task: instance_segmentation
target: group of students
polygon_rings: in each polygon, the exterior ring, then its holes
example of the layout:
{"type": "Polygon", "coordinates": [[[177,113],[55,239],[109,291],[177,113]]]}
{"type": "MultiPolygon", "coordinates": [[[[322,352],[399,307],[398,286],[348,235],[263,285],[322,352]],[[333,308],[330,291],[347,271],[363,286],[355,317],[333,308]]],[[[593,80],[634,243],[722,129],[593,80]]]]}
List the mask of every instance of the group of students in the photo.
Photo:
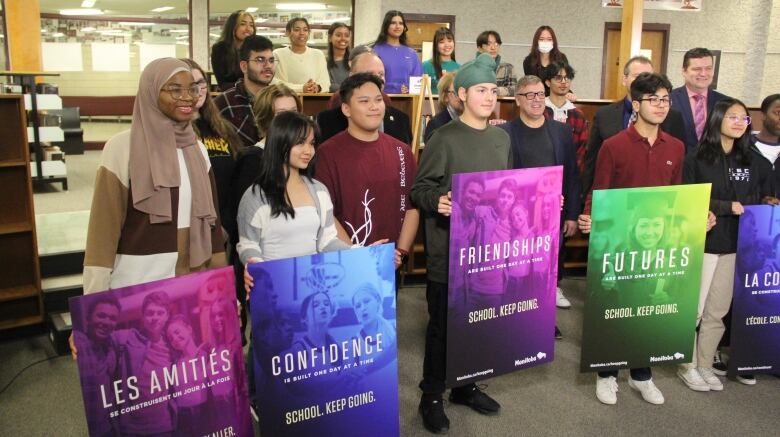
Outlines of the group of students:
{"type": "MultiPolygon", "coordinates": [[[[554,32],[545,25],[538,30],[528,62],[530,73],[517,80],[498,54],[500,35],[490,30],[478,36],[479,56],[459,66],[455,61],[453,35],[444,29],[436,33],[436,54],[430,64],[436,74],[442,109],[427,127],[426,146],[418,164],[408,145],[411,139],[408,116],[390,107],[389,93],[405,90],[404,74],[417,74],[418,58],[405,44],[406,24],[400,11],[389,11],[375,47],[349,50],[344,26],[332,28],[328,61],[320,52],[306,47],[309,23],[298,17],[287,23],[292,46],[274,51],[271,41],[254,33],[252,16],[241,10],[231,16],[211,59],[224,59],[217,79],[224,92],[210,99],[204,70],[192,61],[166,58],[150,62],[141,75],[130,130],[112,137],[106,144],[97,173],[85,255],[84,290],[88,293],[152,281],[233,263],[239,300],[244,304],[253,284],[243,267],[250,263],[394,241],[396,269],[403,264],[413,243],[421,219],[425,221],[428,321],[419,409],[426,429],[438,433],[450,430],[443,404],[446,361],[449,231],[452,174],[560,165],[564,167],[561,236],[590,232],[591,190],[696,183],[713,183],[699,312],[700,326],[694,364],[680,367],[679,377],[695,391],[721,390],[714,360],[731,298],[731,285],[711,278],[733,276],[738,218],[748,203],[779,204],[780,174],[773,165],[780,151],[780,93],[765,98],[763,130],[753,138],[746,105],[711,90],[713,55],[704,48],[687,51],[683,65],[684,86],[674,89],[666,76],[653,73],[652,63],[642,56],[629,59],[622,72],[627,98],[599,109],[590,127],[572,101],[571,83],[575,71],[558,50],[554,32]],[[338,89],[315,123],[302,113],[297,89],[304,92],[328,91],[338,81],[338,89]],[[514,95],[519,117],[496,127],[490,122],[499,95],[514,95]],[[299,75],[302,58],[322,60],[323,69],[299,75]]],[[[501,405],[473,384],[453,388],[449,399],[485,414],[497,414],[501,405]]],[[[654,405],[664,401],[648,369],[632,369],[628,384],[654,405]]],[[[596,395],[605,404],[616,403],[617,371],[598,373],[596,395]]]]}

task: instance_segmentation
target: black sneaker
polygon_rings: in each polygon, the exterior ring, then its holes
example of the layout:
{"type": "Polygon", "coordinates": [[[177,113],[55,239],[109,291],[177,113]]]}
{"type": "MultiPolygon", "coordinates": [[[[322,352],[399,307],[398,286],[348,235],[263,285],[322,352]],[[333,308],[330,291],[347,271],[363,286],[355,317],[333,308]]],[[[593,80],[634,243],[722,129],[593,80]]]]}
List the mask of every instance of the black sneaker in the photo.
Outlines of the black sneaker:
{"type": "Polygon", "coordinates": [[[754,385],[756,384],[756,380],[754,375],[750,374],[744,374],[742,375],[737,375],[736,380],[737,378],[737,381],[745,385],[754,385]]]}
{"type": "Polygon", "coordinates": [[[449,430],[450,422],[443,409],[443,401],[441,397],[427,398],[423,396],[420,402],[419,411],[422,417],[424,426],[428,431],[437,434],[446,434],[449,430]]]}
{"type": "Polygon", "coordinates": [[[719,376],[727,376],[728,366],[724,361],[720,351],[717,351],[714,357],[712,368],[713,368],[713,373],[719,376]]]}
{"type": "Polygon", "coordinates": [[[555,333],[554,338],[557,340],[562,339],[563,337],[562,333],[556,324],[555,329],[555,333]]]}
{"type": "Polygon", "coordinates": [[[452,389],[449,398],[451,402],[468,406],[479,413],[487,415],[494,415],[498,413],[501,407],[496,401],[482,391],[474,384],[469,385],[452,389]]]}

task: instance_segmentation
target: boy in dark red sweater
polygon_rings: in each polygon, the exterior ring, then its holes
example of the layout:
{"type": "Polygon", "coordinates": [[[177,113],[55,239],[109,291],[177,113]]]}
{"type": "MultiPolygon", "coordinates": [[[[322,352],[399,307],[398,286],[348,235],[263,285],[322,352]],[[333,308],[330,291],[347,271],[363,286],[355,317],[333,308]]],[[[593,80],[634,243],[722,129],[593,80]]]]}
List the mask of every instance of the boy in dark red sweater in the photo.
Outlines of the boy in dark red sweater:
{"type": "MultiPolygon", "coordinates": [[[[670,92],[673,86],[665,76],[653,73],[642,73],[632,82],[630,90],[633,111],[637,115],[635,123],[629,124],[628,128],[604,141],[597,158],[594,180],[592,190],[660,186],[680,184],[682,180],[682,168],[686,146],[679,140],[659,129],[670,110],[670,92]]],[[[664,397],[652,381],[652,373],[650,368],[630,369],[629,385],[640,392],[645,401],[654,404],[664,404],[664,397]]],[[[618,370],[598,372],[596,392],[598,400],[606,404],[616,404],[616,399],[618,370]]],[[[587,196],[583,213],[578,219],[578,226],[583,233],[589,233],[591,226],[591,215],[592,191],[587,196]]]]}

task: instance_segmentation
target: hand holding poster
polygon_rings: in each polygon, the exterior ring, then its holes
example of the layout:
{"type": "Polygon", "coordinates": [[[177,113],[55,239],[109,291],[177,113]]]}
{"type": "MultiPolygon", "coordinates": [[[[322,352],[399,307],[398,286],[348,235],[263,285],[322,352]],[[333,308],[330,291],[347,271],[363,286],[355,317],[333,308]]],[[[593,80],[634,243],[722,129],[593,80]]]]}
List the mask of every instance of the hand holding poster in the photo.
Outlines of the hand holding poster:
{"type": "Polygon", "coordinates": [[[731,353],[729,361],[729,370],[731,374],[777,373],[780,368],[780,354],[777,347],[780,336],[780,248],[780,207],[766,205],[746,206],[744,214],[740,217],[738,239],[735,280],[731,324],[731,353]]]}
{"type": "Polygon", "coordinates": [[[394,246],[385,245],[251,264],[247,266],[255,285],[250,296],[252,321],[256,392],[259,398],[260,427],[263,435],[274,436],[399,436],[397,348],[395,301],[394,246]]]}
{"type": "Polygon", "coordinates": [[[251,437],[252,431],[232,268],[228,267],[74,298],[70,301],[74,339],[78,354],[78,365],[90,436],[107,436],[165,434],[188,436],[220,434],[251,437]]]}
{"type": "Polygon", "coordinates": [[[625,189],[599,190],[593,192],[592,226],[589,243],[587,277],[587,296],[585,304],[582,346],[581,371],[597,371],[621,368],[635,368],[663,364],[691,362],[692,356],[709,200],[709,184],[625,189]]]}
{"type": "Polygon", "coordinates": [[[555,293],[560,235],[562,166],[453,175],[452,212],[450,220],[450,238],[446,385],[453,387],[552,361],[554,352],[555,293]]]}

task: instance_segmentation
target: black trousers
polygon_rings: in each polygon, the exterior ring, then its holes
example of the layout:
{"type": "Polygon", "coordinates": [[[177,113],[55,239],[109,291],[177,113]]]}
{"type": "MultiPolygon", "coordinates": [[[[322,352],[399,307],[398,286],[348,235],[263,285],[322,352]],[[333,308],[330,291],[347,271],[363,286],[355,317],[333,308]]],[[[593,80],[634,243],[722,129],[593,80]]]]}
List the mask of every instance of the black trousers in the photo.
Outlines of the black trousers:
{"type": "MultiPolygon", "coordinates": [[[[423,367],[423,378],[419,386],[425,396],[432,396],[439,397],[445,392],[446,366],[447,326],[448,302],[448,284],[427,280],[426,297],[428,309],[429,319],[426,331],[424,360],[423,367]]],[[[453,388],[453,390],[471,388],[472,383],[453,388]]]]}

